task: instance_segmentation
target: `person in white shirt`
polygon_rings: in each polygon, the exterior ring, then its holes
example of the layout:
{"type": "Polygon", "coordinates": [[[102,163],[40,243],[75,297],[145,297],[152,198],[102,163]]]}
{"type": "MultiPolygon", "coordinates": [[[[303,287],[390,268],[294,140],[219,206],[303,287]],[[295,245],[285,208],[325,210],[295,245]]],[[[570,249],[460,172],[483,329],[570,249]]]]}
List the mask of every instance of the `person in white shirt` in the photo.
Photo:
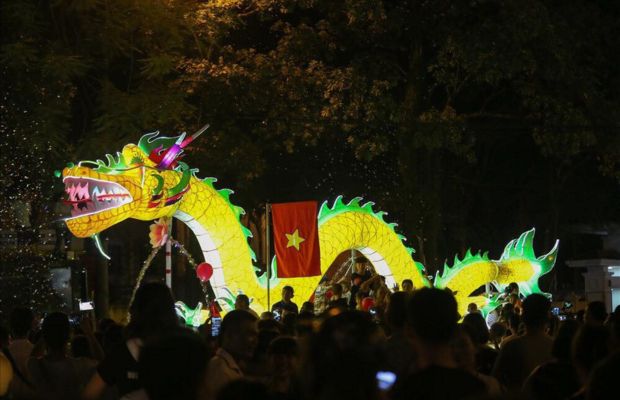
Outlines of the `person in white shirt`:
{"type": "Polygon", "coordinates": [[[39,399],[56,400],[76,400],[80,399],[80,393],[86,383],[94,372],[94,365],[85,358],[74,358],[68,355],[68,345],[71,333],[70,323],[67,315],[59,312],[54,312],[45,317],[42,328],[42,337],[45,343],[46,353],[40,358],[31,357],[28,362],[28,369],[32,383],[39,399]]]}
{"type": "Polygon", "coordinates": [[[27,364],[32,352],[34,345],[29,341],[28,337],[34,322],[34,315],[30,309],[18,307],[14,309],[10,315],[10,319],[11,341],[8,347],[6,356],[13,365],[13,370],[14,376],[10,384],[9,392],[14,400],[26,400],[33,399],[35,395],[28,371],[27,364]]]}
{"type": "Polygon", "coordinates": [[[258,335],[257,322],[257,318],[250,313],[244,310],[234,310],[227,314],[223,319],[220,332],[220,346],[215,355],[209,362],[206,375],[206,390],[205,399],[210,400],[215,399],[219,391],[225,386],[231,382],[243,378],[244,374],[241,366],[252,357],[257,344],[258,335]]]}

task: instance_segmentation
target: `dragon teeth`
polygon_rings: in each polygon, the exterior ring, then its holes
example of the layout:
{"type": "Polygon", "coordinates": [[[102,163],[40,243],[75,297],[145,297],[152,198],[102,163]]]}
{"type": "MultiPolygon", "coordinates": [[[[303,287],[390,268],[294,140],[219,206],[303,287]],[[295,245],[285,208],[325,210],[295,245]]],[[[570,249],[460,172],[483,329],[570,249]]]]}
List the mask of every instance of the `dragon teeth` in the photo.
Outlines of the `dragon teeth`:
{"type": "Polygon", "coordinates": [[[65,192],[71,205],[72,216],[77,217],[86,214],[91,214],[121,206],[131,201],[131,196],[125,188],[113,182],[105,182],[94,179],[88,178],[67,177],[65,181],[65,192]]]}

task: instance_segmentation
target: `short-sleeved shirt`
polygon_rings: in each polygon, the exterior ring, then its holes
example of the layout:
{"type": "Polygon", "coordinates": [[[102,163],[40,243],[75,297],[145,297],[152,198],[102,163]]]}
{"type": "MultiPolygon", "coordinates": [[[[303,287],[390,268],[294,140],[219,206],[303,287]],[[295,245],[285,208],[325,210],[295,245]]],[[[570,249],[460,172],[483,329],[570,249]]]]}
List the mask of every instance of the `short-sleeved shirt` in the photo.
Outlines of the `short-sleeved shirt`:
{"type": "Polygon", "coordinates": [[[272,305],[272,310],[278,309],[285,310],[285,311],[293,313],[298,314],[298,305],[292,302],[287,303],[283,301],[280,301],[272,305]]]}
{"type": "Polygon", "coordinates": [[[97,371],[104,382],[108,385],[117,387],[119,396],[122,396],[133,391],[140,389],[140,385],[138,381],[138,355],[141,344],[139,340],[135,339],[131,339],[126,342],[113,347],[108,355],[101,362],[97,368],[97,371]]]}
{"type": "Polygon", "coordinates": [[[520,389],[526,379],[536,367],[552,359],[551,351],[553,344],[553,339],[545,334],[528,334],[521,336],[517,336],[504,344],[503,343],[493,369],[493,375],[504,385],[510,389],[520,389]]]}
{"type": "Polygon", "coordinates": [[[11,342],[8,347],[9,352],[14,361],[19,372],[14,371],[14,376],[10,384],[9,392],[16,398],[30,398],[34,397],[34,393],[27,383],[23,381],[21,377],[29,380],[30,378],[28,373],[27,364],[34,346],[26,339],[16,339],[11,342]]]}
{"type": "Polygon", "coordinates": [[[227,352],[223,348],[219,348],[214,357],[212,357],[207,366],[206,380],[208,385],[206,400],[211,400],[216,398],[219,391],[230,382],[243,378],[244,375],[241,369],[233,357],[227,352]]]}
{"type": "Polygon", "coordinates": [[[51,360],[44,357],[42,358],[31,358],[28,362],[28,368],[35,390],[39,397],[51,400],[78,400],[82,390],[94,372],[95,361],[84,358],[73,358],[69,357],[58,360],[51,360]]]}

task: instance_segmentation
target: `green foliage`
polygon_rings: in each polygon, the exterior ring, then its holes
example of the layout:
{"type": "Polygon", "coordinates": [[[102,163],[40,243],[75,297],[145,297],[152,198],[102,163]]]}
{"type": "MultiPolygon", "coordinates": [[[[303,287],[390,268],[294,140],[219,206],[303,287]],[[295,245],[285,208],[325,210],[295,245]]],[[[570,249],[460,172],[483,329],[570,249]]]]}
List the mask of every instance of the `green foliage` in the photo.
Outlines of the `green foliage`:
{"type": "MultiPolygon", "coordinates": [[[[201,2],[138,0],[59,0],[41,3],[30,0],[6,0],[2,3],[0,54],[3,87],[15,105],[28,113],[13,115],[15,126],[27,127],[36,120],[38,129],[26,133],[60,152],[64,161],[97,158],[146,132],[159,130],[168,137],[210,122],[212,129],[189,151],[190,164],[238,189],[242,201],[252,206],[278,196],[326,198],[343,192],[334,188],[361,181],[375,182],[346,195],[362,194],[382,202],[380,207],[396,211],[402,226],[427,244],[418,247],[426,265],[441,265],[440,254],[454,251],[454,242],[463,246],[472,239],[474,224],[488,227],[479,234],[501,238],[515,227],[496,227],[493,216],[480,222],[481,214],[504,202],[507,213],[520,206],[515,199],[535,197],[552,229],[558,229],[560,214],[573,214],[559,206],[562,195],[568,195],[584,164],[619,178],[620,62],[617,41],[620,31],[620,7],[613,2],[577,2],[557,4],[539,0],[453,2],[449,1],[315,0],[218,0],[201,2]],[[354,167],[347,175],[330,173],[336,159],[354,167]]],[[[519,215],[530,214],[525,205],[519,215]]]]}

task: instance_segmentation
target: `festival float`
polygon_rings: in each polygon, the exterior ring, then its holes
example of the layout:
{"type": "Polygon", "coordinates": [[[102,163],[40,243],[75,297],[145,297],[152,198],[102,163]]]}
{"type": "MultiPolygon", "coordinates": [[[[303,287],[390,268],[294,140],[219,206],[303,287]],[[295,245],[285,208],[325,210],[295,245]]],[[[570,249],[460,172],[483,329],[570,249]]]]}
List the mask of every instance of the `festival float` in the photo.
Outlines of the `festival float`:
{"type": "MultiPolygon", "coordinates": [[[[468,303],[476,303],[485,314],[498,305],[497,295],[471,295],[488,283],[500,291],[512,282],[517,282],[522,294],[541,293],[537,280],[553,268],[557,256],[559,241],[543,256],[535,256],[533,245],[535,230],[531,229],[508,243],[500,257],[496,260],[490,259],[487,253],[472,253],[469,249],[462,259],[455,257],[453,265],[444,265],[443,271],[431,279],[422,264],[413,259],[414,249],[405,245],[405,238],[397,232],[395,223],[386,222],[386,212],[375,211],[374,202],[364,202],[358,197],[345,202],[341,196],[331,203],[323,202],[317,217],[321,274],[316,276],[289,278],[278,277],[275,256],[266,272],[256,267],[256,257],[248,242],[252,233],[239,220],[245,211],[231,202],[232,189],[216,189],[216,177],[198,178],[198,171],[180,160],[185,148],[204,131],[206,127],[189,136],[184,133],[175,137],[165,137],[156,132],[143,135],[137,144],[128,144],[115,155],[106,154],[106,160],[84,161],[69,164],[61,173],[72,215],[65,220],[68,229],[76,236],[82,238],[93,237],[98,243],[97,234],[129,218],[157,222],[150,228],[153,251],[143,266],[136,287],[159,249],[171,242],[187,256],[201,281],[209,283],[217,301],[224,312],[233,309],[236,294],[244,293],[251,299],[253,309],[259,313],[268,309],[268,290],[279,290],[286,285],[294,286],[297,299],[304,301],[310,299],[322,277],[339,254],[353,249],[363,253],[377,273],[383,275],[389,288],[405,279],[411,279],[416,288],[432,286],[451,289],[457,298],[460,313],[464,316],[468,303]],[[197,238],[202,253],[200,262],[195,262],[183,246],[169,237],[169,218],[176,218],[186,224],[197,238]]],[[[200,306],[193,310],[184,304],[178,304],[178,310],[196,325],[205,322],[200,306]]],[[[210,305],[213,299],[205,298],[210,305]]]]}

